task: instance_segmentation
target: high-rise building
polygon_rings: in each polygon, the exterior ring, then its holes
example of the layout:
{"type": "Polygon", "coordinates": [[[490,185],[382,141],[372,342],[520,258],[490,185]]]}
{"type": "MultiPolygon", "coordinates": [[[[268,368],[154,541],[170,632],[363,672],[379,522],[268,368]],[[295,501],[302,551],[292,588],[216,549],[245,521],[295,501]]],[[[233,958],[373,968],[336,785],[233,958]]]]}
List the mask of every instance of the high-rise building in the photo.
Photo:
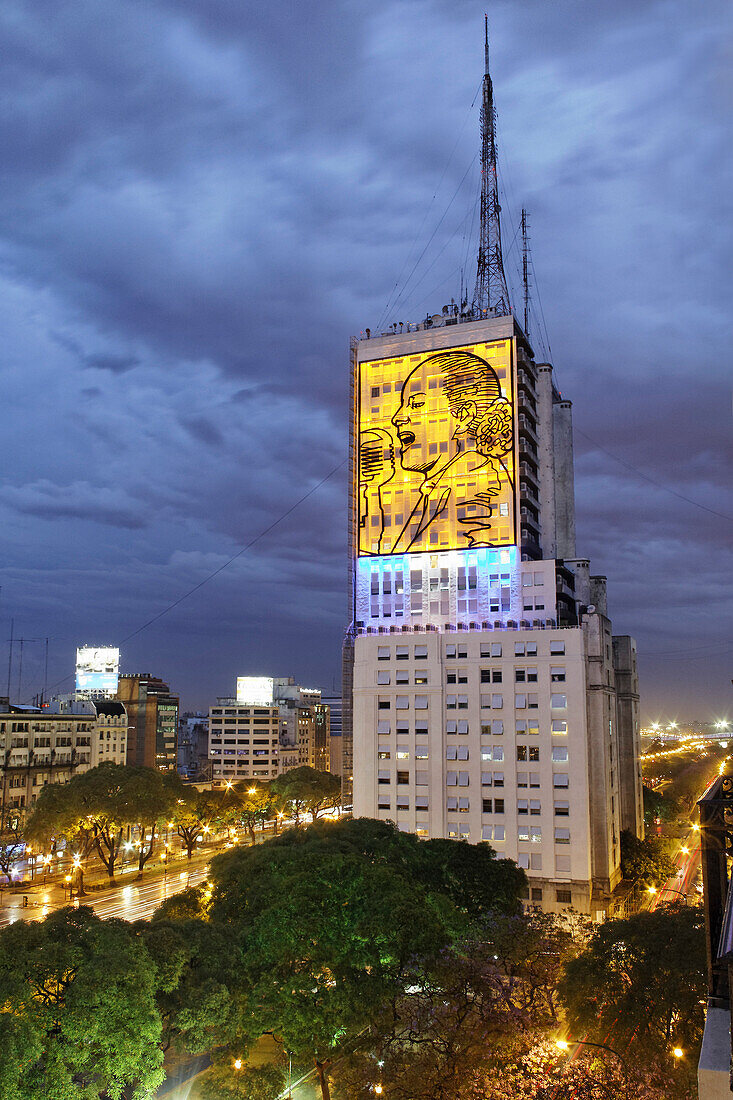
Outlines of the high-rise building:
{"type": "MultiPolygon", "coordinates": [[[[353,737],[354,815],[396,820],[399,828],[427,836],[488,842],[528,871],[530,903],[599,914],[611,910],[620,876],[620,832],[625,827],[642,834],[635,649],[631,638],[613,638],[606,606],[606,577],[591,575],[589,561],[576,556],[571,404],[556,388],[550,363],[537,363],[529,338],[507,307],[496,199],[494,171],[484,174],[479,278],[472,308],[450,306],[421,322],[352,341],[350,554],[352,619],[344,648],[344,750],[353,737]]],[[[495,163],[493,94],[487,69],[482,116],[483,151],[495,163]]]]}
{"type": "Polygon", "coordinates": [[[130,765],[156,767],[165,772],[175,772],[177,768],[177,737],[179,697],[171,692],[169,685],[158,678],[145,673],[120,675],[115,698],[124,704],[129,722],[127,761],[130,765]]]}
{"type": "Polygon", "coordinates": [[[343,697],[339,696],[322,696],[322,702],[329,708],[329,736],[330,770],[332,774],[344,776],[342,747],[343,743],[342,733],[343,711],[343,697]]]}

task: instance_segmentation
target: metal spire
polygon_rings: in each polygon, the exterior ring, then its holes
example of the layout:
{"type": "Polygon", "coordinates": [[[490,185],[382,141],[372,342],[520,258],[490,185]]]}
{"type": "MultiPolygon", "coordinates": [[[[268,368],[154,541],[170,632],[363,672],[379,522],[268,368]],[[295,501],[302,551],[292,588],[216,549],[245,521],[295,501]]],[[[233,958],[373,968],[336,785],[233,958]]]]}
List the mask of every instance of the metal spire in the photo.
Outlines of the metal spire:
{"type": "Polygon", "coordinates": [[[529,256],[529,241],[527,227],[527,210],[523,208],[521,214],[522,250],[523,259],[522,264],[524,308],[524,329],[525,335],[529,336],[530,281],[528,260],[529,256]]]}
{"type": "Polygon", "coordinates": [[[498,315],[511,314],[511,306],[503,264],[500,223],[500,208],[498,191],[496,132],[496,113],[493,98],[493,89],[489,69],[488,15],[485,19],[485,69],[481,115],[482,152],[481,157],[482,173],[480,215],[480,235],[476,284],[473,297],[472,309],[475,316],[483,316],[490,310],[498,315]]]}

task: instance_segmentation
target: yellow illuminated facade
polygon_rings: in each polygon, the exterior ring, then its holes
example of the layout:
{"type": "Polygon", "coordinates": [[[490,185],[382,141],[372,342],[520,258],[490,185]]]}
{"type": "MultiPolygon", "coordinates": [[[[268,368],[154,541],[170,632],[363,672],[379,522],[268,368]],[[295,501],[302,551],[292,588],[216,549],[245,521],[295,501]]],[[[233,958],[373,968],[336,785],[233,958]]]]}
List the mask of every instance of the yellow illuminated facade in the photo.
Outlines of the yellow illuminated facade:
{"type": "Polygon", "coordinates": [[[358,374],[358,552],[361,556],[504,547],[517,544],[516,517],[515,385],[513,339],[506,339],[359,363],[358,374]]]}

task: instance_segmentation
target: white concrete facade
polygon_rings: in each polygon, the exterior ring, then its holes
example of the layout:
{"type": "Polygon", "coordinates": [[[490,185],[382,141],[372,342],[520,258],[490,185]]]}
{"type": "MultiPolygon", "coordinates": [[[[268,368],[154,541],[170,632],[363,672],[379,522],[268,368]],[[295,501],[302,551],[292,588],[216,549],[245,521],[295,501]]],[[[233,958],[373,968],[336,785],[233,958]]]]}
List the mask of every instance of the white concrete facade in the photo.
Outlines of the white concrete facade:
{"type": "Polygon", "coordinates": [[[418,835],[490,842],[500,856],[509,856],[526,869],[530,882],[530,901],[552,910],[572,905],[582,912],[593,912],[592,889],[591,816],[586,702],[587,692],[584,631],[580,628],[532,631],[520,630],[408,633],[358,636],[355,645],[354,686],[354,751],[360,767],[355,771],[354,814],[396,821],[400,828],[418,835]]]}

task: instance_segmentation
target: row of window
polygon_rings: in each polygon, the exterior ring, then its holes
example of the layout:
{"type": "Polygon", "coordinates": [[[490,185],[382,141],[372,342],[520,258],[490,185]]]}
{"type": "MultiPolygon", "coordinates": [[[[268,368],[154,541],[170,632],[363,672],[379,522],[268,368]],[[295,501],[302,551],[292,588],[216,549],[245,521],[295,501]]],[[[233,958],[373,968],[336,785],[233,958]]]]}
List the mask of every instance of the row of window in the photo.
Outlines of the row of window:
{"type": "MultiPolygon", "coordinates": [[[[393,701],[395,710],[410,710],[410,697],[406,695],[398,695],[394,697],[378,696],[378,711],[391,710],[393,701]]],[[[539,697],[537,693],[522,694],[514,696],[514,709],[539,709],[539,697]]],[[[502,694],[480,694],[480,709],[504,709],[504,698],[502,694]]],[[[445,706],[447,710],[469,708],[469,699],[467,695],[445,695],[445,706]]],[[[552,692],[550,699],[550,707],[557,710],[567,709],[567,695],[552,692]]],[[[427,710],[429,706],[428,695],[417,695],[413,697],[412,706],[414,710],[427,710]]]]}
{"type": "MultiPolygon", "coordinates": [[[[481,786],[504,787],[505,779],[505,772],[491,771],[481,772],[481,786]]],[[[468,787],[470,783],[470,774],[462,771],[457,772],[449,771],[446,775],[446,785],[468,787]]],[[[569,773],[554,772],[552,777],[554,789],[569,789],[569,773]]],[[[430,774],[427,770],[416,770],[414,782],[416,786],[429,786],[430,774]]],[[[392,773],[385,769],[378,769],[377,778],[379,786],[389,786],[392,781],[392,773]]],[[[395,776],[397,786],[410,785],[410,771],[398,769],[395,776]]],[[[527,773],[528,779],[528,785],[536,785],[529,777],[537,773],[527,773]]],[[[526,773],[518,773],[519,776],[526,773]]]]}
{"type": "MultiPolygon", "coordinates": [[[[394,646],[394,660],[409,660],[412,647],[414,660],[428,659],[428,647],[425,643],[412,646],[404,644],[394,646]]],[[[504,656],[504,642],[480,642],[480,657],[500,658],[504,656]]],[[[468,659],[468,645],[458,643],[445,643],[445,659],[468,659]]],[[[514,642],[514,656],[531,657],[538,655],[538,642],[514,642]]],[[[551,639],[549,645],[549,655],[565,655],[565,640],[551,639]]],[[[377,660],[388,661],[392,659],[392,647],[388,645],[380,645],[377,649],[377,660]]],[[[510,647],[507,643],[508,657],[510,647]]]]}
{"type": "MultiPolygon", "coordinates": [[[[538,682],[538,669],[535,665],[515,669],[515,683],[521,683],[538,682]]],[[[480,669],[480,683],[503,683],[503,669],[480,669]]],[[[468,672],[464,670],[446,672],[446,681],[448,685],[468,683],[468,672]]],[[[555,683],[566,682],[566,671],[564,667],[556,666],[550,666],[550,682],[555,683]]],[[[376,681],[378,686],[389,686],[392,681],[392,671],[378,669],[376,673],[376,681]]],[[[397,669],[394,673],[395,684],[402,684],[406,685],[410,683],[410,674],[408,670],[397,669]]],[[[415,671],[413,681],[415,685],[424,685],[428,683],[428,672],[415,671]]]]}
{"type": "MultiPolygon", "coordinates": [[[[539,719],[516,719],[514,723],[515,732],[517,736],[538,736],[540,731],[539,719]]],[[[503,719],[494,719],[481,723],[481,736],[503,736],[505,729],[503,719]]],[[[446,734],[452,735],[456,734],[469,735],[469,720],[461,719],[457,720],[449,719],[445,723],[446,734]]],[[[550,725],[552,734],[567,735],[567,721],[563,719],[552,719],[550,725]]],[[[383,737],[391,736],[391,723],[386,718],[377,722],[377,730],[378,736],[383,737]]],[[[410,735],[410,729],[407,723],[398,721],[395,728],[397,737],[410,735]]],[[[428,728],[426,724],[415,722],[415,736],[428,736],[428,728]]]]}

